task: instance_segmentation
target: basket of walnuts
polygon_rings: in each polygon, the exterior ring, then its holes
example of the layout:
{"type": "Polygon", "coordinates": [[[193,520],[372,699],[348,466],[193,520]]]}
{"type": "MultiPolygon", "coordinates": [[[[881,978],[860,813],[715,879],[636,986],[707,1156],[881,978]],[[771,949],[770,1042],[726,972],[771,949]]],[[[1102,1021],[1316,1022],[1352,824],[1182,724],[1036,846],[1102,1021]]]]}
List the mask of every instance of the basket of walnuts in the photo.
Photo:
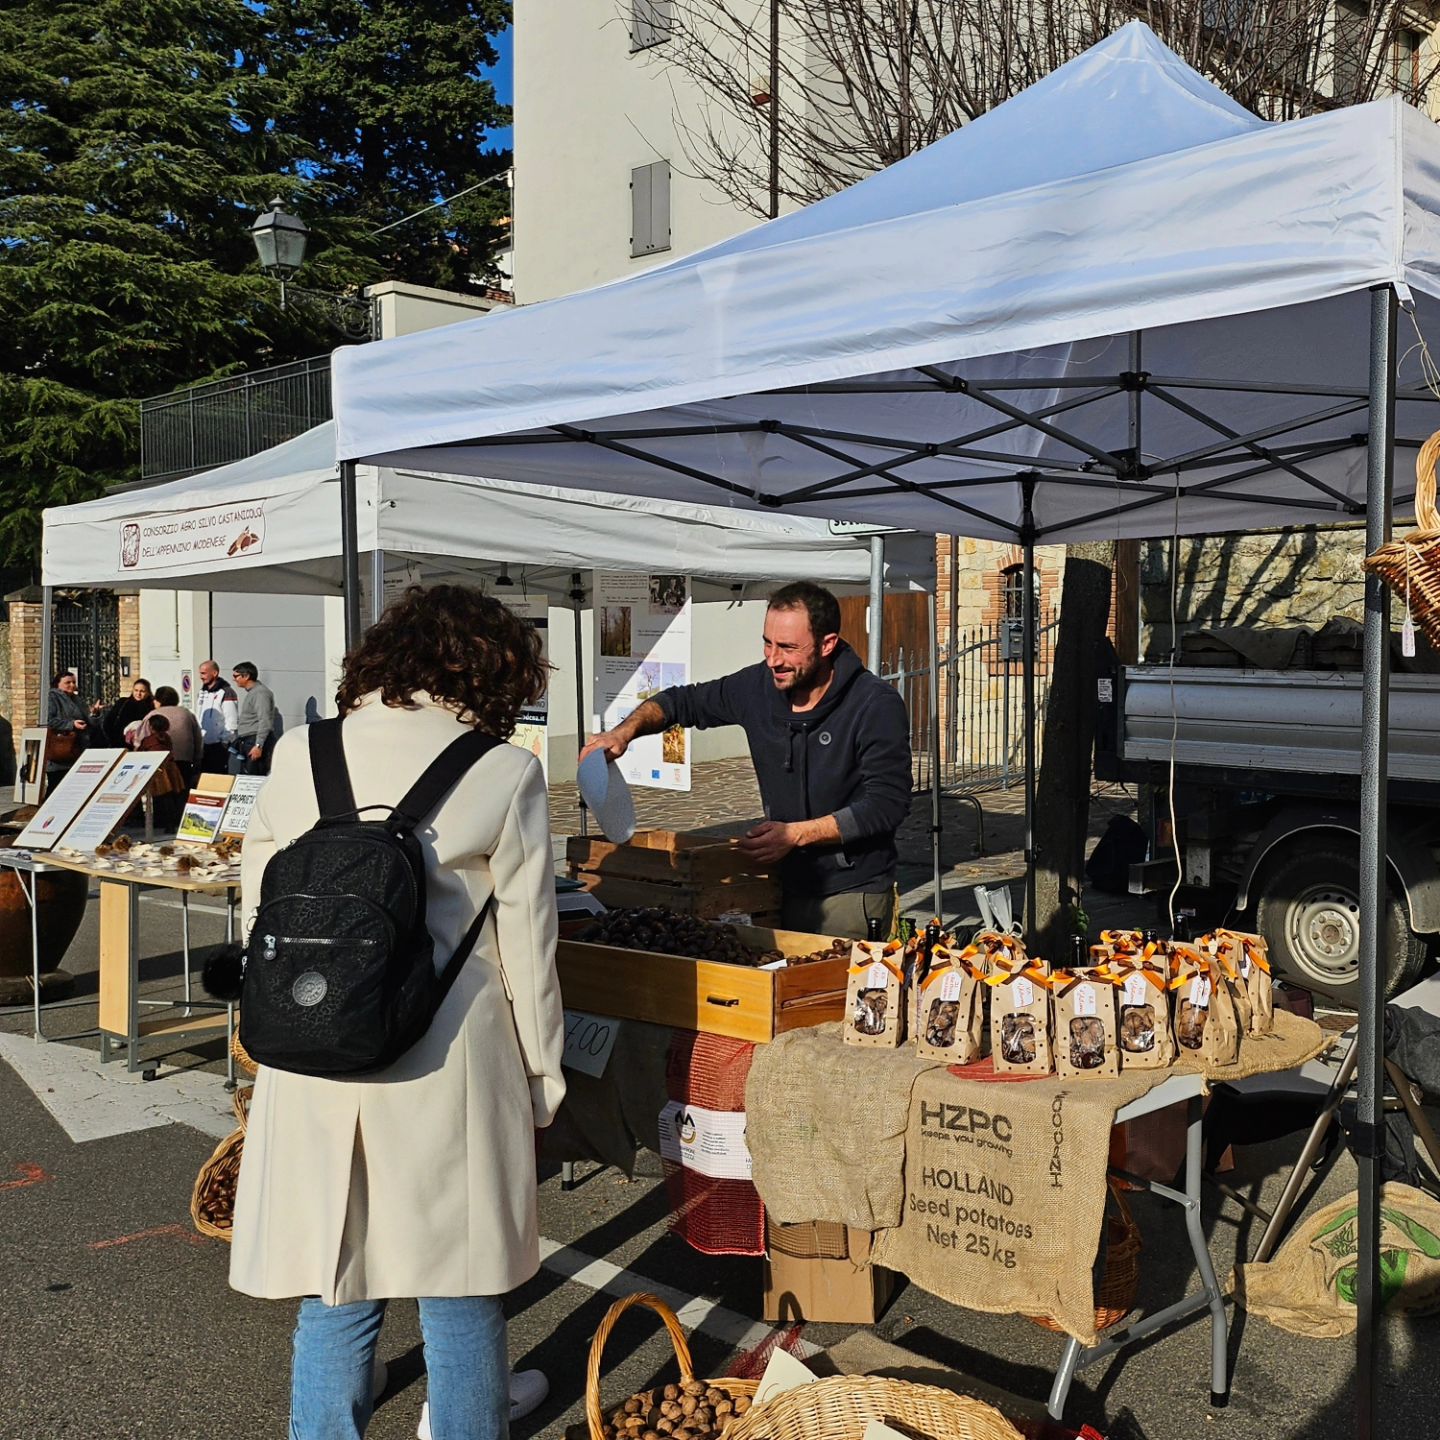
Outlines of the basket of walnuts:
{"type": "Polygon", "coordinates": [[[629,1295],[612,1305],[598,1328],[591,1345],[587,1370],[586,1415],[590,1440],[717,1440],[735,1420],[750,1410],[757,1382],[736,1379],[696,1380],[686,1336],[674,1312],[660,1298],[644,1292],[629,1295]],[[620,1404],[605,1408],[600,1397],[600,1368],[604,1347],[619,1317],[634,1306],[645,1306],[657,1313],[669,1332],[679,1366],[680,1381],[633,1395],[620,1404]]]}

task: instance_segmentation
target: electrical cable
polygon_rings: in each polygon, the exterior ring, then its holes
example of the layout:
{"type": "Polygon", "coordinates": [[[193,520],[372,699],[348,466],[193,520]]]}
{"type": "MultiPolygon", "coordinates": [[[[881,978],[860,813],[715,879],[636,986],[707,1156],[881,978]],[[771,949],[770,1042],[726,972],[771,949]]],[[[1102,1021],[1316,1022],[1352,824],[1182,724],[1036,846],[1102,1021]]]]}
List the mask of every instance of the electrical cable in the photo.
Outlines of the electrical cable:
{"type": "Polygon", "coordinates": [[[1178,738],[1178,712],[1175,694],[1175,668],[1179,647],[1178,622],[1178,535],[1180,511],[1180,478],[1178,470],[1175,475],[1175,484],[1170,571],[1170,621],[1171,641],[1168,678],[1172,725],[1168,774],[1168,801],[1171,838],[1177,869],[1175,882],[1166,901],[1172,936],[1175,928],[1175,900],[1183,881],[1183,865],[1179,843],[1175,800],[1178,738]]]}

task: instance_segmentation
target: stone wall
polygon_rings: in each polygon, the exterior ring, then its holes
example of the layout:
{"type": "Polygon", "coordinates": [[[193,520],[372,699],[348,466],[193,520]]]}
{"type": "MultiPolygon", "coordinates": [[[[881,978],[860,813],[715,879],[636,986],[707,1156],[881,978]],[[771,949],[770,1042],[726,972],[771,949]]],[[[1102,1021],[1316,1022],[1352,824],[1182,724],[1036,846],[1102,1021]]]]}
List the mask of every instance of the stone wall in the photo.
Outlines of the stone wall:
{"type": "MultiPolygon", "coordinates": [[[[1362,565],[1365,553],[1363,527],[1310,528],[1179,541],[1174,611],[1179,633],[1219,626],[1320,629],[1329,619],[1342,616],[1363,624],[1364,580],[1362,565]]],[[[1142,546],[1142,581],[1143,651],[1148,657],[1164,656],[1172,645],[1170,541],[1149,541],[1142,546]]]]}

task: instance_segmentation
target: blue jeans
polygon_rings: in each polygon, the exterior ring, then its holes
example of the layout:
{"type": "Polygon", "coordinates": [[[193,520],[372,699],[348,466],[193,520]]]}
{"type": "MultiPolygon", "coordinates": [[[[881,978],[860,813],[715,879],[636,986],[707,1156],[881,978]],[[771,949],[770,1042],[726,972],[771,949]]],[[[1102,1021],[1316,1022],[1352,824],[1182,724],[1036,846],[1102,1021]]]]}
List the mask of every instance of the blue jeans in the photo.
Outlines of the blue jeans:
{"type": "MultiPolygon", "coordinates": [[[[509,1405],[505,1317],[499,1296],[454,1298],[422,1298],[418,1301],[429,1387],[430,1421],[434,1440],[507,1440],[509,1405]]],[[[387,1303],[379,1299],[329,1307],[313,1296],[301,1300],[293,1350],[290,1440],[360,1440],[372,1413],[372,1378],[375,1350],[387,1303]]]]}

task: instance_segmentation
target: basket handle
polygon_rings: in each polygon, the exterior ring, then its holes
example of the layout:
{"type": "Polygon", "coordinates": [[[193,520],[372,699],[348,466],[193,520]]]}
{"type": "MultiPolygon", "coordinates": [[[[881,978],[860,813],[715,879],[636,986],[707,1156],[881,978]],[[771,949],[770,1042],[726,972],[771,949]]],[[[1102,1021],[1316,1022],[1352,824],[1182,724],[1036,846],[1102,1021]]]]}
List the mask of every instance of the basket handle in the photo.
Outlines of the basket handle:
{"type": "Polygon", "coordinates": [[[604,1347],[619,1318],[628,1310],[638,1305],[650,1308],[660,1317],[669,1333],[679,1366],[682,1383],[694,1380],[693,1363],[685,1334],[673,1310],[656,1295],[637,1291],[613,1303],[598,1327],[591,1344],[587,1367],[585,1412],[591,1440],[603,1440],[604,1426],[600,1394],[600,1370],[604,1347]]]}
{"type": "Polygon", "coordinates": [[[1440,514],[1436,505],[1436,466],[1440,456],[1440,429],[1426,440],[1417,454],[1416,469],[1415,511],[1417,528],[1425,532],[1440,530],[1440,514]]]}

